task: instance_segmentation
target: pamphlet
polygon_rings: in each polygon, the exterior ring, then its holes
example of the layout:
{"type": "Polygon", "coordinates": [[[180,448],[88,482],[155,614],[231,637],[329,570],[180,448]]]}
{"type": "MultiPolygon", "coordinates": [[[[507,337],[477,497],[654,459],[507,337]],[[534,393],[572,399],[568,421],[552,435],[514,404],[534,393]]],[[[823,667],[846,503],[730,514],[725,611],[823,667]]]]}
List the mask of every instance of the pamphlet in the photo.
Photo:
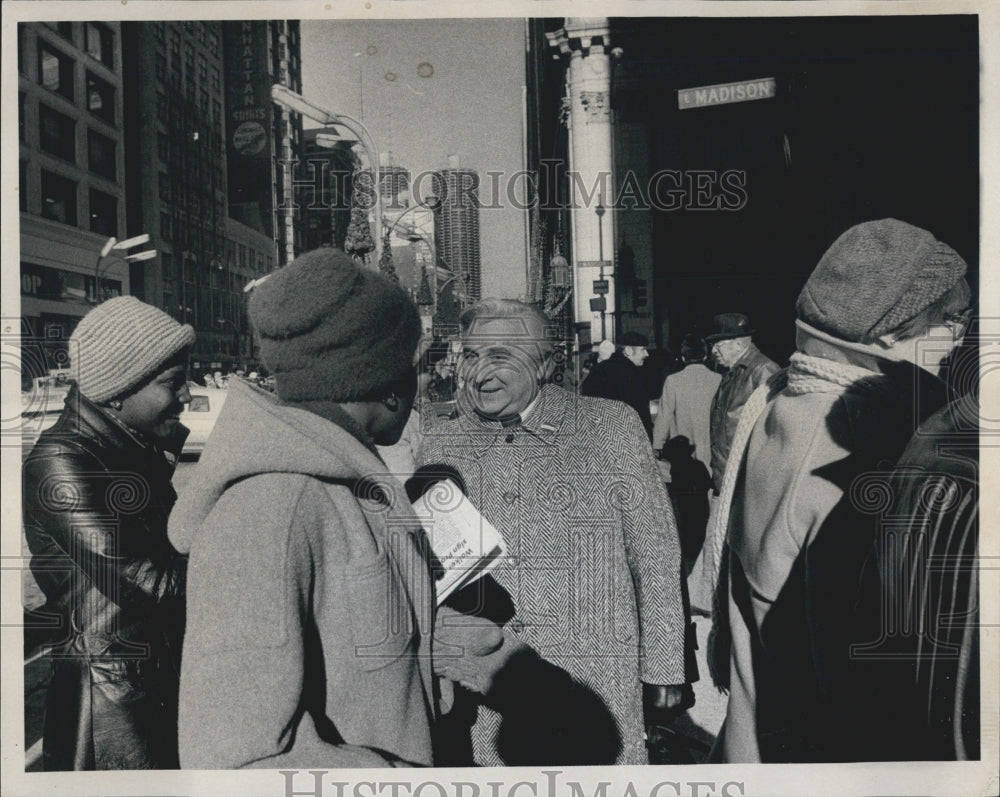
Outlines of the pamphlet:
{"type": "Polygon", "coordinates": [[[455,591],[473,582],[496,567],[505,553],[505,543],[499,531],[483,517],[453,481],[443,480],[433,485],[412,505],[429,538],[435,560],[433,566],[439,605],[455,591]]]}

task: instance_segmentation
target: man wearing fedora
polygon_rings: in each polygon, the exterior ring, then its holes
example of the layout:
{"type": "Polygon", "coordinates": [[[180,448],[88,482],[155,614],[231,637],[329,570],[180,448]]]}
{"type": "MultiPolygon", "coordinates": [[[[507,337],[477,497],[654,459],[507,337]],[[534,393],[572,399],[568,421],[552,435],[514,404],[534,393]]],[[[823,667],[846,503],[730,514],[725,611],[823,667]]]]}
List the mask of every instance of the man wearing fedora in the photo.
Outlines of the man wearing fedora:
{"type": "Polygon", "coordinates": [[[723,313],[713,317],[713,332],[705,337],[717,366],[727,369],[712,400],[710,429],[711,449],[711,470],[714,490],[717,495],[720,489],[732,441],[743,406],[756,388],[779,370],[779,366],[762,353],[752,341],[753,330],[747,316],[741,313],[723,313]]]}
{"type": "MultiPolygon", "coordinates": [[[[647,337],[635,331],[628,331],[621,336],[613,354],[604,361],[599,360],[581,386],[581,393],[586,396],[622,401],[635,409],[646,431],[647,437],[651,439],[653,425],[645,383],[641,371],[644,362],[649,357],[647,337]]],[[[602,346],[608,341],[602,341],[602,346]]]]}

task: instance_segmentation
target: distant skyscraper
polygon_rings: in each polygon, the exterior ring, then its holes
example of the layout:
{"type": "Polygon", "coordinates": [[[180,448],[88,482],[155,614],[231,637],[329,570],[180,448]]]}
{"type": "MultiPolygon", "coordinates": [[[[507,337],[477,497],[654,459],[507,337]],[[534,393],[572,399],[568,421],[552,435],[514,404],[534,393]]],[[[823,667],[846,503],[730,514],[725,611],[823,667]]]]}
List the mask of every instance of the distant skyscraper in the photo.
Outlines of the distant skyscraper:
{"type": "Polygon", "coordinates": [[[440,208],[435,218],[435,238],[438,258],[442,265],[451,270],[463,283],[467,297],[474,302],[481,298],[481,267],[478,194],[479,176],[474,169],[449,168],[434,173],[434,192],[441,200],[440,208]]]}

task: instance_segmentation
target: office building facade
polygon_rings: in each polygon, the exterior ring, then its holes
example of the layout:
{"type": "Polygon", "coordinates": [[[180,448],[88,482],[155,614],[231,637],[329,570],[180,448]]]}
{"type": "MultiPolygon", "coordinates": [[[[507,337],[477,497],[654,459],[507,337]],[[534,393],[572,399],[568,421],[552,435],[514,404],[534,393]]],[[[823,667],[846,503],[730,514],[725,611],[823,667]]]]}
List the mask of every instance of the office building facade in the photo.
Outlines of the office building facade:
{"type": "Polygon", "coordinates": [[[155,260],[131,265],[130,292],[196,328],[197,340],[192,357],[192,372],[227,370],[255,364],[255,351],[246,314],[244,286],[287,260],[283,243],[286,222],[274,185],[280,185],[284,142],[288,148],[298,145],[297,133],[287,136],[269,98],[270,83],[299,73],[297,31],[289,36],[296,23],[186,21],[122,23],[122,57],[124,64],[124,132],[129,229],[149,233],[160,256],[155,260]],[[262,116],[265,123],[251,129],[237,120],[240,115],[262,116]],[[246,196],[250,178],[254,197],[252,213],[246,196]]]}
{"type": "Polygon", "coordinates": [[[24,338],[44,341],[23,374],[26,380],[67,364],[66,341],[81,317],[100,299],[130,292],[129,265],[115,255],[98,262],[101,249],[110,237],[126,237],[124,172],[125,166],[121,124],[123,110],[121,30],[117,22],[72,22],[20,23],[18,29],[19,170],[21,331],[24,338]]]}

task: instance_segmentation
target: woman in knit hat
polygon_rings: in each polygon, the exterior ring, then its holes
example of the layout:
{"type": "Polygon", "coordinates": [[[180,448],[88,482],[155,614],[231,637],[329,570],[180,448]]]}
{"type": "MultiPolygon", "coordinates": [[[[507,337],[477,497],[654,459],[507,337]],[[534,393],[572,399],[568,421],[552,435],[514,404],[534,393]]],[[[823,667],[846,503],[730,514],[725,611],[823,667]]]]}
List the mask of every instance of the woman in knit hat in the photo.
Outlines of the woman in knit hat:
{"type": "Polygon", "coordinates": [[[62,617],[61,638],[52,651],[53,675],[48,689],[44,735],[44,766],[49,770],[177,768],[176,711],[181,640],[183,635],[185,559],[168,544],[166,519],[177,496],[171,485],[173,465],[187,432],[178,417],[190,398],[186,382],[188,353],[196,338],[193,329],[129,295],[99,304],[82,319],[69,339],[72,386],[57,424],[42,434],[25,462],[23,474],[23,518],[34,577],[46,596],[46,608],[62,617]]]}
{"type": "Polygon", "coordinates": [[[853,645],[870,658],[881,655],[875,640],[854,637],[852,615],[864,561],[874,542],[871,526],[855,507],[882,501],[882,489],[859,490],[856,478],[898,458],[920,422],[944,404],[947,391],[939,376],[943,359],[960,344],[970,317],[970,289],[965,279],[966,264],[957,252],[927,231],[891,218],[852,226],[831,245],[810,276],[797,300],[796,348],[787,371],[777,374],[750,397],[740,419],[723,481],[718,512],[705,543],[706,571],[719,582],[708,661],[716,684],[731,691],[726,718],[716,749],[725,762],[806,762],[877,759],[885,743],[866,735],[871,707],[858,698],[864,691],[849,656],[853,645]]]}
{"type": "Polygon", "coordinates": [[[379,457],[375,446],[397,442],[411,410],[417,384],[414,360],[422,330],[416,306],[400,287],[334,249],[322,249],[302,255],[253,290],[249,314],[261,342],[261,359],[275,378],[275,395],[237,380],[198,464],[196,475],[171,516],[168,534],[180,551],[189,551],[188,616],[181,680],[179,735],[181,765],[185,768],[373,767],[399,763],[432,765],[431,731],[435,700],[429,641],[434,612],[434,590],[419,524],[401,486],[379,457]]]}

